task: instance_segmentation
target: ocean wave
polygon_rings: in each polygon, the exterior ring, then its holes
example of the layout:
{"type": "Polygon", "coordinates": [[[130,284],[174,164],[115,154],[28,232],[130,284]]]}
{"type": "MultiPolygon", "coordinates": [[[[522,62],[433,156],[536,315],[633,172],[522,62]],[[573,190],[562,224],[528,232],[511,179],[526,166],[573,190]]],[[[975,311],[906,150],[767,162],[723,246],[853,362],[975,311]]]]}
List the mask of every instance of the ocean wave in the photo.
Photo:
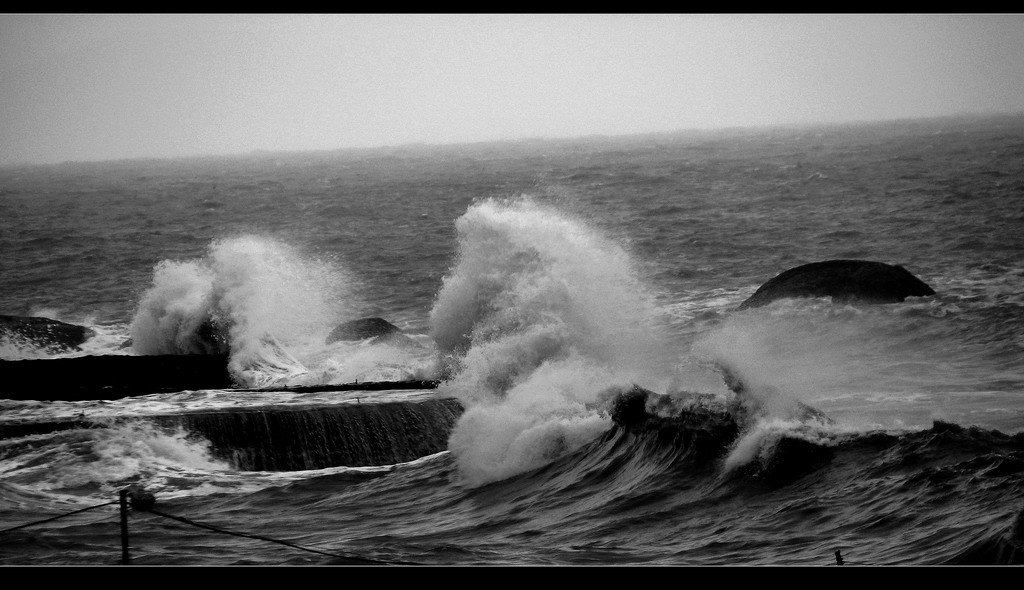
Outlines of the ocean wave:
{"type": "Polygon", "coordinates": [[[345,269],[304,256],[293,247],[269,238],[249,235],[214,241],[205,258],[186,261],[163,260],[154,269],[153,286],[143,295],[131,324],[132,351],[137,354],[230,354],[229,371],[240,385],[252,387],[279,385],[308,372],[301,359],[304,351],[321,349],[327,333],[339,319],[352,311],[351,278],[345,269]]]}
{"type": "Polygon", "coordinates": [[[578,218],[525,197],[504,201],[489,199],[476,202],[456,222],[459,247],[455,264],[446,276],[430,314],[431,334],[443,356],[448,378],[441,390],[461,398],[469,407],[452,434],[451,446],[469,485],[478,485],[534,467],[573,450],[608,428],[608,420],[587,406],[610,385],[636,383],[663,389],[671,380],[676,358],[660,323],[661,314],[626,251],[578,218]]]}

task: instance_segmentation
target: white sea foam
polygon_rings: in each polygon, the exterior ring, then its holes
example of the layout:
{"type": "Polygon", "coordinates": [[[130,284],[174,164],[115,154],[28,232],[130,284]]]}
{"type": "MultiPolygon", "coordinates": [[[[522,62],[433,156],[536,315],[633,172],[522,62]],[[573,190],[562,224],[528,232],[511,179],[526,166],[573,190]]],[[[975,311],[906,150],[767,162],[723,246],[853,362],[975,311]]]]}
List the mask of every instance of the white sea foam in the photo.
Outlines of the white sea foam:
{"type": "Polygon", "coordinates": [[[21,456],[18,461],[5,461],[0,464],[0,470],[6,479],[41,489],[54,490],[86,488],[111,482],[133,480],[146,482],[151,489],[155,482],[165,482],[167,478],[178,479],[195,470],[213,471],[231,469],[229,463],[213,458],[207,441],[190,436],[184,431],[166,432],[146,421],[131,421],[106,427],[66,433],[40,450],[38,457],[31,454],[21,456]]]}
{"type": "Polygon", "coordinates": [[[410,335],[407,346],[367,341],[326,343],[328,333],[342,321],[356,319],[356,312],[362,307],[355,297],[355,275],[339,264],[319,261],[282,242],[261,236],[244,236],[214,241],[203,258],[183,261],[164,260],[155,267],[153,285],[143,296],[130,328],[135,354],[230,354],[228,367],[234,380],[241,386],[262,388],[431,378],[436,367],[434,349],[427,336],[410,335]]]}
{"type": "Polygon", "coordinates": [[[801,401],[850,426],[858,425],[863,429],[898,425],[928,425],[962,401],[961,396],[943,394],[992,370],[975,362],[972,348],[964,346],[957,331],[968,325],[933,312],[945,304],[935,300],[891,305],[857,306],[836,304],[826,299],[781,300],[768,306],[738,312],[726,317],[696,341],[691,351],[694,357],[725,369],[743,384],[742,406],[759,414],[762,420],[789,419],[801,413],[801,401]]]}
{"type": "Polygon", "coordinates": [[[670,386],[678,356],[665,339],[660,314],[625,250],[580,220],[526,198],[504,201],[489,199],[474,204],[456,223],[459,245],[457,262],[445,278],[431,313],[431,334],[449,363],[452,379],[442,387],[466,402],[467,410],[454,429],[449,446],[470,486],[501,479],[540,465],[578,447],[609,427],[608,417],[592,405],[608,387],[635,384],[660,392],[670,386]]]}
{"type": "Polygon", "coordinates": [[[325,336],[347,309],[348,277],[343,268],[311,259],[284,243],[258,236],[243,236],[214,242],[203,259],[184,261],[163,261],[156,266],[152,288],[142,298],[131,327],[134,351],[139,354],[181,354],[218,352],[204,325],[213,325],[225,339],[231,356],[229,367],[234,378],[241,384],[254,387],[278,384],[306,371],[301,361],[301,353],[308,348],[322,346],[325,336]]]}
{"type": "Polygon", "coordinates": [[[211,318],[214,311],[214,275],[209,263],[203,260],[182,262],[166,260],[160,262],[154,269],[153,287],[145,294],[134,317],[131,327],[132,349],[139,354],[186,354],[207,352],[196,334],[203,322],[211,318]]]}

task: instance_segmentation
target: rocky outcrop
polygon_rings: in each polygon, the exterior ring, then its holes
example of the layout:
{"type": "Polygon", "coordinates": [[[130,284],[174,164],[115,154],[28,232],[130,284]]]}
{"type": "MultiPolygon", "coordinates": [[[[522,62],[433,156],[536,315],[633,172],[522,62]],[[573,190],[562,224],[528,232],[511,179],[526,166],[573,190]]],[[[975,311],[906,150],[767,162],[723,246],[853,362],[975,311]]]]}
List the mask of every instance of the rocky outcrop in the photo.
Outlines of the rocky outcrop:
{"type": "Polygon", "coordinates": [[[904,268],[879,262],[859,260],[830,260],[802,265],[786,271],[766,282],[750,297],[740,305],[739,309],[756,308],[783,298],[828,297],[837,303],[856,303],[881,304],[902,302],[908,297],[919,297],[935,295],[934,290],[904,268]]]}
{"type": "Polygon", "coordinates": [[[203,354],[218,355],[228,354],[231,348],[229,334],[229,329],[222,323],[209,319],[199,325],[195,333],[195,338],[192,339],[192,346],[194,350],[182,352],[188,354],[194,354],[198,352],[203,354]]]}
{"type": "Polygon", "coordinates": [[[40,317],[28,317],[5,315],[0,315],[0,337],[17,347],[35,349],[41,352],[53,354],[80,351],[79,346],[87,340],[96,335],[92,329],[51,319],[40,317]]]}
{"type": "Polygon", "coordinates": [[[329,344],[338,341],[358,341],[376,337],[387,336],[392,334],[401,333],[401,329],[379,317],[359,319],[345,322],[337,326],[329,335],[325,342],[329,344]]]}
{"type": "Polygon", "coordinates": [[[415,341],[404,334],[400,328],[379,317],[373,317],[348,321],[337,326],[328,336],[325,343],[329,344],[340,341],[361,341],[369,339],[371,344],[378,344],[385,343],[406,346],[418,346],[415,341]]]}

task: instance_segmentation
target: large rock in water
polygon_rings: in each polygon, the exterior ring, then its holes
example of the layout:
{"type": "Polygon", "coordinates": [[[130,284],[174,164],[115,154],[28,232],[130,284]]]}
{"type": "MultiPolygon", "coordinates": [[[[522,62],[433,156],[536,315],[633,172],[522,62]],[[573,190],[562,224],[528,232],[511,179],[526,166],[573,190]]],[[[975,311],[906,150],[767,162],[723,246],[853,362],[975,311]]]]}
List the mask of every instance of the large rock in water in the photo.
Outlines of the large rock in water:
{"type": "Polygon", "coordinates": [[[230,353],[230,345],[229,328],[224,324],[208,319],[202,323],[196,331],[192,343],[194,350],[182,351],[182,354],[194,354],[199,353],[213,355],[226,355],[230,353]]]}
{"type": "Polygon", "coordinates": [[[766,282],[750,297],[740,305],[739,309],[758,307],[783,298],[820,297],[831,297],[834,302],[841,303],[857,302],[875,304],[895,303],[904,301],[909,296],[928,296],[936,294],[933,289],[902,267],[879,262],[859,260],[829,260],[802,265],[786,271],[766,282]]]}
{"type": "Polygon", "coordinates": [[[378,343],[399,338],[403,335],[401,329],[379,317],[356,319],[339,325],[329,334],[326,340],[326,345],[339,341],[360,341],[372,338],[372,343],[378,343]]]}
{"type": "Polygon", "coordinates": [[[28,317],[5,315],[0,315],[0,337],[19,348],[29,348],[52,354],[80,351],[80,345],[96,334],[92,329],[42,317],[28,317]]]}

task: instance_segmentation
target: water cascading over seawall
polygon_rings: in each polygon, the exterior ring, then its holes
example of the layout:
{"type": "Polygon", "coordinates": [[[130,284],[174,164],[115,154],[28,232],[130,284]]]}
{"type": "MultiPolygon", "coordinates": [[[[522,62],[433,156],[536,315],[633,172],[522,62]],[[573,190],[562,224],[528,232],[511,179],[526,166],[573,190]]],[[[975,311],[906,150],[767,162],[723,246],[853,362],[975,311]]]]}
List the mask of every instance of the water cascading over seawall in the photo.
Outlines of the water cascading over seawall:
{"type": "Polygon", "coordinates": [[[340,466],[364,466],[387,465],[409,461],[446,450],[448,437],[463,408],[456,399],[446,398],[417,402],[349,403],[330,406],[293,408],[277,407],[261,407],[157,416],[151,418],[164,428],[182,428],[209,441],[214,455],[245,471],[285,471],[319,469],[340,466]]]}

